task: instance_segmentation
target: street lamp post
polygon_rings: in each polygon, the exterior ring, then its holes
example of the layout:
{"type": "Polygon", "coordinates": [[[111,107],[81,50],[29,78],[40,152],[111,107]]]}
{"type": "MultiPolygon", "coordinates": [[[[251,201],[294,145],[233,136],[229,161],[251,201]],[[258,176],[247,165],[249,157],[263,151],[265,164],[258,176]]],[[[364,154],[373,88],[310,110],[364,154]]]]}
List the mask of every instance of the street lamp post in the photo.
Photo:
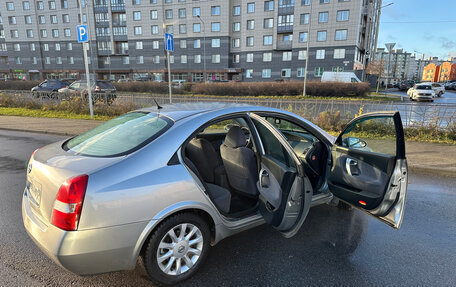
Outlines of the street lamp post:
{"type": "Polygon", "coordinates": [[[307,32],[306,51],[306,59],[304,75],[303,92],[303,97],[307,96],[306,95],[307,79],[308,69],[309,55],[309,51],[310,33],[311,20],[312,10],[312,1],[310,0],[309,2],[310,6],[309,19],[307,32]]]}
{"type": "Polygon", "coordinates": [[[206,83],[207,79],[206,64],[206,36],[205,27],[205,23],[200,16],[201,15],[197,15],[197,17],[201,22],[203,25],[203,70],[204,83],[206,83]]]}

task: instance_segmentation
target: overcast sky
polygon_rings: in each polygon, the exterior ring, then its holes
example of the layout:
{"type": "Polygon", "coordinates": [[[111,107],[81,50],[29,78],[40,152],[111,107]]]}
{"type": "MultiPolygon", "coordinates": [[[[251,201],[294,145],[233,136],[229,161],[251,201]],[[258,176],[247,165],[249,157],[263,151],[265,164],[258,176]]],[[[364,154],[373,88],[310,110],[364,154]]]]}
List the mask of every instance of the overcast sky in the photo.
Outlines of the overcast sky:
{"type": "MultiPolygon", "coordinates": [[[[436,56],[442,59],[446,59],[450,56],[456,57],[456,0],[383,0],[383,5],[393,2],[394,4],[382,9],[378,47],[385,47],[384,43],[396,42],[395,48],[403,48],[405,51],[413,53],[415,50],[421,53],[424,53],[426,58],[430,56],[436,56]]],[[[421,54],[416,53],[419,58],[421,54]]]]}

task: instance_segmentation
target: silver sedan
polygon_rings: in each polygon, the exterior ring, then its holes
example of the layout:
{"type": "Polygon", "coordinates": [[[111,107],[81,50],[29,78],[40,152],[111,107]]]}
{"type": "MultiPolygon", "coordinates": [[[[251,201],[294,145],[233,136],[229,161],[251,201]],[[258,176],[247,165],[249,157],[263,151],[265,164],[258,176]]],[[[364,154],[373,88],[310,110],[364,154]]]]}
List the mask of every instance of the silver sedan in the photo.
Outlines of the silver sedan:
{"type": "Polygon", "coordinates": [[[143,258],[145,268],[152,281],[162,284],[173,284],[189,278],[198,270],[207,255],[210,246],[229,236],[265,223],[289,238],[297,233],[312,206],[329,203],[358,208],[395,228],[400,228],[403,216],[407,186],[407,170],[402,123],[398,112],[382,112],[362,115],[350,122],[337,139],[297,114],[273,108],[212,103],[197,103],[160,106],[134,111],[107,122],[81,135],[40,148],[33,153],[28,164],[26,186],[23,194],[22,209],[23,221],[28,234],[47,256],[61,266],[77,274],[93,274],[134,268],[139,256],[143,258]]]}

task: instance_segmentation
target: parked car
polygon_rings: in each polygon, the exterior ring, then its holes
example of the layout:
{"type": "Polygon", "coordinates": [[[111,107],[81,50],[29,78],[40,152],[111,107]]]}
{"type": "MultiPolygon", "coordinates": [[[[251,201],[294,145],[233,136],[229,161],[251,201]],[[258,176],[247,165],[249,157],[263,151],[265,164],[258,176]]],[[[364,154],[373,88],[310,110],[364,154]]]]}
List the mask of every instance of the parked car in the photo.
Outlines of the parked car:
{"type": "Polygon", "coordinates": [[[361,82],[354,72],[323,72],[321,79],[321,82],[336,82],[353,83],[357,83],[361,82]]]}
{"type": "Polygon", "coordinates": [[[414,86],[415,82],[412,80],[403,80],[405,81],[401,81],[398,86],[399,90],[403,91],[407,91],[409,89],[414,86]]]}
{"type": "MultiPolygon", "coordinates": [[[[96,80],[91,82],[91,88],[93,95],[92,99],[94,102],[100,100],[107,101],[107,103],[112,103],[116,97],[116,89],[113,84],[109,81],[105,80],[96,80]]],[[[88,95],[87,90],[87,81],[77,81],[65,88],[59,89],[59,93],[65,93],[71,96],[78,95],[82,95],[86,99],[88,95]]]]}
{"type": "Polygon", "coordinates": [[[32,95],[36,97],[43,96],[49,96],[52,92],[56,92],[60,89],[65,88],[71,84],[68,80],[52,79],[47,79],[31,89],[32,95]]]}
{"type": "Polygon", "coordinates": [[[441,97],[446,91],[444,85],[440,83],[430,82],[423,82],[425,83],[420,83],[424,85],[429,85],[433,90],[436,96],[441,97]]]}
{"type": "Polygon", "coordinates": [[[424,83],[419,83],[421,84],[416,84],[411,88],[407,91],[407,96],[408,94],[410,100],[415,101],[413,100],[419,101],[423,101],[421,100],[428,101],[434,101],[435,93],[430,84],[424,83]]]}
{"type": "Polygon", "coordinates": [[[173,284],[189,278],[198,270],[206,257],[210,246],[229,236],[265,223],[288,238],[294,236],[301,227],[311,207],[340,200],[359,209],[396,229],[400,227],[404,211],[408,178],[402,122],[398,112],[381,112],[364,114],[351,121],[337,139],[300,116],[287,111],[266,107],[216,103],[186,103],[146,108],[125,114],[83,134],[38,149],[31,156],[27,169],[27,179],[22,201],[22,213],[25,229],[44,253],[61,266],[77,274],[93,274],[134,268],[139,255],[143,258],[144,266],[151,279],[159,284],[173,284]],[[385,131],[377,138],[378,129],[385,131]]]}
{"type": "Polygon", "coordinates": [[[454,90],[456,86],[456,80],[449,80],[451,81],[447,81],[444,85],[445,89],[448,90],[454,90]]]}
{"type": "Polygon", "coordinates": [[[185,82],[186,83],[187,81],[185,80],[172,80],[171,84],[172,84],[173,87],[177,87],[179,88],[183,86],[185,82]]]}

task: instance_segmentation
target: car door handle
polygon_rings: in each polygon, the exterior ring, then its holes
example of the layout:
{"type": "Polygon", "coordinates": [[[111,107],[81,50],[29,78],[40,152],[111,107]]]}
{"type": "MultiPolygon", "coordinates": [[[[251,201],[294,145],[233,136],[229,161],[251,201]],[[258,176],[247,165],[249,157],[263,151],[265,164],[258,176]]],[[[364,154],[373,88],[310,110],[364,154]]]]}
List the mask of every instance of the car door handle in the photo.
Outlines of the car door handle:
{"type": "Polygon", "coordinates": [[[359,171],[357,165],[358,167],[358,162],[356,160],[349,158],[347,158],[346,161],[346,169],[349,175],[354,176],[355,176],[359,175],[359,171]]]}
{"type": "Polygon", "coordinates": [[[269,187],[270,183],[269,175],[267,171],[265,170],[264,169],[261,173],[260,179],[260,183],[261,187],[265,188],[269,187]]]}

